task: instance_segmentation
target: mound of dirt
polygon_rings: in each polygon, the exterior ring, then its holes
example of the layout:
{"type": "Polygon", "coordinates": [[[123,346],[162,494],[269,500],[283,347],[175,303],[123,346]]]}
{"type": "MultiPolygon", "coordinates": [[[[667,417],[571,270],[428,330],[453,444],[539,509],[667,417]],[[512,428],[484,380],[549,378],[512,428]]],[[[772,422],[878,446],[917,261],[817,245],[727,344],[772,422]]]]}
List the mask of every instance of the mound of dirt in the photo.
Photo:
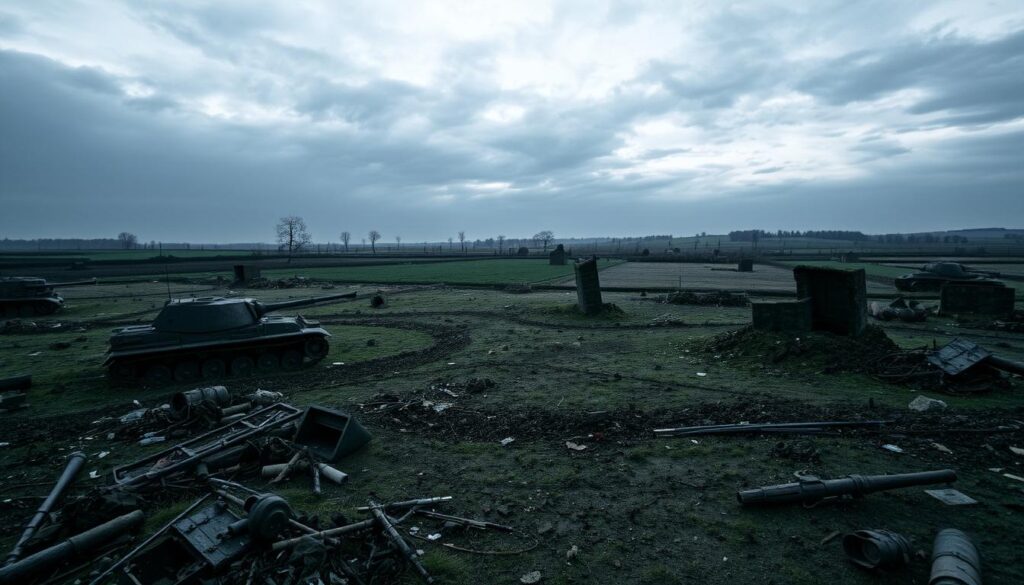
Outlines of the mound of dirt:
{"type": "Polygon", "coordinates": [[[698,293],[687,291],[678,291],[665,296],[663,302],[670,304],[729,307],[744,307],[749,305],[749,298],[744,294],[731,293],[727,291],[720,291],[705,293],[698,293]]]}
{"type": "Polygon", "coordinates": [[[882,328],[869,325],[860,337],[841,336],[825,332],[815,332],[795,334],[761,331],[750,326],[713,337],[699,346],[700,350],[719,355],[728,360],[753,360],[768,365],[818,368],[825,373],[851,372],[870,373],[876,360],[901,349],[887,335],[882,328]]]}

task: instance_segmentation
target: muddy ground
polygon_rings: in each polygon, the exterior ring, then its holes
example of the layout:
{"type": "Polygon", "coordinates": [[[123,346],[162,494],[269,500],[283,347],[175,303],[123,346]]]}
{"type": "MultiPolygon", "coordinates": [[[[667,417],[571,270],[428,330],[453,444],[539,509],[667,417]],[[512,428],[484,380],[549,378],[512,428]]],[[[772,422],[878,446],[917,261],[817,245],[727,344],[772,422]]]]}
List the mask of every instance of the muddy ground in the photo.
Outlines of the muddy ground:
{"type": "MultiPolygon", "coordinates": [[[[955,527],[971,533],[983,557],[986,584],[1024,583],[1024,484],[1003,474],[1024,476],[1024,459],[1009,447],[1024,448],[1024,381],[977,396],[934,396],[950,404],[944,412],[912,413],[906,406],[920,391],[880,382],[851,362],[828,354],[829,340],[742,343],[743,334],[730,334],[749,323],[749,308],[673,305],[651,302],[635,294],[606,294],[623,312],[589,320],[571,311],[574,294],[553,291],[524,294],[445,288],[385,290],[385,308],[371,310],[368,297],[378,288],[360,285],[361,299],[303,311],[333,331],[332,352],[323,363],[301,372],[226,382],[231,391],[276,390],[298,406],[317,402],[355,414],[375,436],[369,447],[340,464],[351,476],[346,487],[326,486],[324,496],[315,499],[301,477],[277,490],[297,507],[322,516],[352,512],[372,494],[386,499],[452,495],[445,511],[515,526],[515,534],[447,535],[435,542],[420,541],[428,567],[447,583],[517,583],[523,574],[540,570],[544,583],[836,583],[926,583],[931,539],[940,528],[955,527]],[[736,490],[790,481],[796,471],[809,470],[823,477],[944,469],[958,470],[956,488],[979,501],[975,506],[948,507],[916,487],[871,495],[861,500],[806,508],[744,509],[735,502],[736,490]],[[883,428],[808,436],[655,438],[652,430],[667,425],[834,420],[889,420],[883,428]],[[868,575],[846,562],[834,532],[883,527],[906,535],[920,554],[907,571],[890,575],[868,575]],[[884,450],[885,443],[899,446],[902,454],[884,450]]],[[[147,320],[159,309],[159,291],[143,283],[125,296],[71,299],[67,311],[30,329],[0,333],[0,376],[31,372],[36,378],[28,409],[0,416],[0,546],[8,546],[58,472],[68,451],[84,449],[100,479],[81,478],[76,495],[107,479],[111,468],[160,449],[109,440],[90,423],[103,416],[162,403],[175,388],[109,387],[99,366],[110,327],[147,320]]],[[[916,348],[964,335],[1010,358],[1024,359],[1024,335],[965,329],[954,321],[934,320],[921,324],[881,324],[883,336],[900,348],[916,348]]],[[[188,503],[190,493],[148,504],[150,531],[188,503]]],[[[263,300],[296,298],[310,291],[260,290],[263,300]]]]}

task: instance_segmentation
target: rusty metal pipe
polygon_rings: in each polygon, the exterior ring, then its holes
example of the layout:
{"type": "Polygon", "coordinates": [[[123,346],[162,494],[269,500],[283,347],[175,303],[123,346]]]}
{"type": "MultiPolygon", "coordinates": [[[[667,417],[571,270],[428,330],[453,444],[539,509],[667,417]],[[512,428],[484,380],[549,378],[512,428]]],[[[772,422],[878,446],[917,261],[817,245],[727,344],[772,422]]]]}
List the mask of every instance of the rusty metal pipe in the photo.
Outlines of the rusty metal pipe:
{"type": "Polygon", "coordinates": [[[5,566],[11,565],[22,556],[26,543],[33,537],[55,505],[63,495],[65,490],[72,484],[75,478],[82,468],[87,458],[83,452],[75,452],[68,456],[67,464],[64,471],[52,489],[50,493],[26,525],[20,538],[5,559],[5,566]]]}

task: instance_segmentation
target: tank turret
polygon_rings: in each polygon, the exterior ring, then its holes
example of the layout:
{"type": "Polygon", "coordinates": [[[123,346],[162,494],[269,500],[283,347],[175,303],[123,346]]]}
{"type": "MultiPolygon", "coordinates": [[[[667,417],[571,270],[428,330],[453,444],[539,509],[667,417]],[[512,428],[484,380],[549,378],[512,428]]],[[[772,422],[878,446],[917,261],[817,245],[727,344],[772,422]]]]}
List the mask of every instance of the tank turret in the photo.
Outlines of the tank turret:
{"type": "Polygon", "coordinates": [[[112,379],[123,381],[141,379],[153,385],[173,381],[184,382],[295,369],[322,360],[329,351],[329,333],[316,322],[300,316],[288,317],[269,314],[277,310],[307,306],[357,296],[354,292],[276,303],[265,303],[248,298],[211,297],[169,300],[151,324],[114,329],[109,341],[110,346],[105,364],[112,379]]]}
{"type": "Polygon", "coordinates": [[[923,266],[921,271],[901,276],[895,280],[895,285],[898,290],[910,292],[939,291],[943,285],[950,282],[991,283],[1004,284],[994,279],[1001,275],[997,272],[990,272],[973,270],[962,264],[954,262],[932,262],[923,266]]]}
{"type": "Polygon", "coordinates": [[[1,277],[0,282],[0,315],[11,317],[24,317],[43,316],[53,314],[62,308],[64,304],[64,298],[55,291],[56,287],[67,287],[91,284],[97,284],[95,279],[90,280],[60,283],[49,283],[44,278],[30,277],[1,277]]]}

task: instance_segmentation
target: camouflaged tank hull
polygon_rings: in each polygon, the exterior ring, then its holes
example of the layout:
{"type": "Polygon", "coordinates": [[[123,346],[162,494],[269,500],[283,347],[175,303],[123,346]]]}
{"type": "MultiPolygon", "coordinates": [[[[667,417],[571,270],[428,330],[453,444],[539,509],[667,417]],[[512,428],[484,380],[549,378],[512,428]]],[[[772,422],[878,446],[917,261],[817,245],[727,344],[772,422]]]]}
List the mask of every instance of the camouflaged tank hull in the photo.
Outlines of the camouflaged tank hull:
{"type": "Polygon", "coordinates": [[[114,329],[109,341],[110,347],[104,365],[115,382],[141,381],[154,385],[175,382],[183,383],[293,370],[318,362],[328,354],[330,333],[317,322],[298,316],[292,317],[266,314],[280,308],[308,305],[326,300],[354,297],[354,293],[266,305],[250,299],[212,297],[169,301],[150,325],[131,326],[114,329]]]}

